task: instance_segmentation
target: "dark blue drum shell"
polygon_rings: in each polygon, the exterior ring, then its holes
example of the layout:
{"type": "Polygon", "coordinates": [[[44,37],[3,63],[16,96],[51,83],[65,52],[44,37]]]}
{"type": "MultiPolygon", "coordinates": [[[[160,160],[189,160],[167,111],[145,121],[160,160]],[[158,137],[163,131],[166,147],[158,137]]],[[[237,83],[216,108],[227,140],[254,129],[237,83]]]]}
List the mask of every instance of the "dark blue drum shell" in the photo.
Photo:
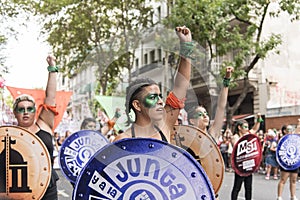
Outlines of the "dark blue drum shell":
{"type": "Polygon", "coordinates": [[[59,154],[59,162],[60,168],[63,174],[71,183],[75,183],[78,176],[83,168],[91,157],[100,149],[109,143],[109,142],[100,132],[91,130],[81,130],[74,133],[69,136],[63,143],[60,149],[59,154]]]}
{"type": "Polygon", "coordinates": [[[212,185],[200,164],[188,153],[180,148],[160,140],[145,138],[132,138],[120,140],[114,143],[107,145],[97,152],[93,156],[82,170],[76,182],[73,197],[74,200],[91,199],[160,199],[166,200],[171,199],[187,199],[191,200],[196,199],[215,199],[212,185]]]}
{"type": "Polygon", "coordinates": [[[294,170],[300,167],[300,135],[298,134],[287,134],[281,138],[278,144],[276,151],[276,159],[279,164],[283,169],[288,170],[294,170]]]}

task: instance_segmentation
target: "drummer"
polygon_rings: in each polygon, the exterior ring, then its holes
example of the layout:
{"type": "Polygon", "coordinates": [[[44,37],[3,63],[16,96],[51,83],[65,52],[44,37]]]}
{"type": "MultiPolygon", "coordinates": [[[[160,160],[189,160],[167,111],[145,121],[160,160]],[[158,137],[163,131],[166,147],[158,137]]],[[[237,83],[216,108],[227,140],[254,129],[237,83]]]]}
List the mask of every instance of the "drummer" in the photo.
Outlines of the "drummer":
{"type": "Polygon", "coordinates": [[[176,27],[176,33],[180,41],[180,60],[178,70],[175,77],[173,90],[169,94],[166,100],[166,103],[163,102],[159,85],[154,81],[148,78],[141,78],[134,81],[127,87],[125,107],[126,107],[126,114],[128,118],[128,123],[133,125],[129,128],[123,134],[116,136],[115,141],[125,138],[134,138],[138,137],[147,138],[152,138],[162,140],[168,142],[170,141],[170,134],[177,120],[180,110],[184,105],[187,90],[189,86],[191,67],[191,56],[194,47],[190,30],[184,26],[176,27]],[[135,115],[135,121],[131,120],[129,114],[132,109],[135,115]]]}
{"type": "MultiPolygon", "coordinates": [[[[22,127],[35,134],[41,139],[46,146],[51,158],[53,168],[53,153],[54,149],[53,142],[53,129],[55,116],[57,115],[55,97],[56,99],[56,75],[58,71],[56,64],[56,60],[54,56],[50,55],[46,59],[48,63],[48,80],[46,89],[44,103],[40,106],[41,110],[39,116],[35,117],[38,113],[36,107],[34,98],[32,96],[25,94],[18,96],[15,100],[13,106],[13,112],[18,122],[18,126],[22,127]]],[[[42,200],[54,200],[58,199],[57,188],[56,182],[59,178],[56,172],[52,169],[52,173],[50,182],[45,194],[42,200]]]]}
{"type": "MultiPolygon", "coordinates": [[[[231,200],[237,200],[238,194],[241,188],[243,182],[244,182],[245,192],[245,200],[251,200],[252,196],[252,174],[251,174],[247,176],[242,176],[238,175],[235,171],[234,183],[231,194],[231,200]]],[[[247,121],[245,120],[241,120],[236,123],[235,131],[233,136],[232,137],[231,141],[233,147],[241,137],[247,134],[256,134],[260,126],[260,123],[263,121],[260,113],[258,113],[256,118],[256,122],[253,127],[249,131],[249,125],[247,121]]]]}
{"type": "MultiPolygon", "coordinates": [[[[224,119],[225,108],[226,106],[230,81],[232,73],[235,69],[231,66],[227,66],[229,67],[226,67],[226,72],[225,76],[223,80],[223,86],[219,97],[218,102],[216,113],[214,121],[209,128],[210,118],[206,109],[204,106],[194,105],[187,106],[186,109],[187,111],[189,124],[195,126],[201,130],[205,133],[211,136],[216,143],[217,144],[218,137],[220,136],[221,131],[224,119]]],[[[216,194],[216,198],[218,198],[218,194],[216,194]]]]}
{"type": "MultiPolygon", "coordinates": [[[[296,192],[296,185],[298,174],[298,168],[294,170],[287,170],[283,169],[280,165],[280,179],[278,183],[277,192],[277,200],[282,200],[282,195],[285,183],[289,177],[290,187],[290,192],[291,200],[297,200],[299,199],[295,196],[296,192]]],[[[299,119],[298,121],[298,125],[296,131],[292,128],[294,127],[290,125],[284,125],[281,130],[282,130],[282,132],[283,136],[287,134],[299,133],[300,123],[299,119]]]]}
{"type": "Polygon", "coordinates": [[[215,117],[214,121],[211,125],[209,124],[210,120],[210,118],[207,111],[205,107],[197,105],[195,105],[187,106],[186,108],[188,115],[188,120],[191,125],[195,126],[201,130],[205,133],[211,135],[214,140],[217,141],[220,135],[224,119],[224,115],[226,106],[230,81],[232,73],[235,69],[231,66],[227,66],[229,67],[226,67],[226,72],[225,76],[223,80],[223,85],[218,101],[215,117]]]}

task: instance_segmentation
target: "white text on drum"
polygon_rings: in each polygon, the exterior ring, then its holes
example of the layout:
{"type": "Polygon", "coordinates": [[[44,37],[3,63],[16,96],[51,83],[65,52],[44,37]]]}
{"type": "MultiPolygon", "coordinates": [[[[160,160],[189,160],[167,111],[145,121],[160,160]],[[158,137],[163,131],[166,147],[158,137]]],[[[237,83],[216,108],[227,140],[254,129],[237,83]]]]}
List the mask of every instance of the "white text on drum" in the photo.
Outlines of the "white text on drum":
{"type": "Polygon", "coordinates": [[[72,142],[69,146],[64,149],[65,161],[66,164],[69,170],[72,174],[74,176],[78,176],[82,168],[93,154],[95,153],[96,149],[100,149],[103,145],[102,143],[98,141],[87,136],[88,137],[82,137],[78,138],[72,142]]]}
{"type": "Polygon", "coordinates": [[[91,180],[90,181],[88,186],[92,188],[96,191],[102,195],[107,197],[112,200],[119,199],[122,193],[105,179],[96,171],[95,170],[91,180]]]}
{"type": "Polygon", "coordinates": [[[257,138],[253,138],[253,139],[249,141],[245,140],[238,143],[237,150],[237,156],[238,156],[244,153],[248,154],[258,150],[257,147],[257,138]]]}
{"type": "Polygon", "coordinates": [[[285,140],[280,147],[280,148],[278,151],[278,155],[283,163],[284,163],[288,166],[292,166],[299,162],[300,157],[298,153],[299,152],[298,147],[298,138],[292,138],[292,136],[289,140],[285,140]]]}

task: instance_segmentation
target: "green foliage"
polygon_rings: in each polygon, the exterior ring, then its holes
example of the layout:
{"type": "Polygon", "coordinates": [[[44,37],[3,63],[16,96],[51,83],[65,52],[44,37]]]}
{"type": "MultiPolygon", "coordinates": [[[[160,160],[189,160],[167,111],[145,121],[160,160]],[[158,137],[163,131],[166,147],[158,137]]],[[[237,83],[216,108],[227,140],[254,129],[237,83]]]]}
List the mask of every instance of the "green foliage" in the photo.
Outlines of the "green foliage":
{"type": "Polygon", "coordinates": [[[186,25],[193,31],[193,39],[205,47],[209,49],[210,60],[219,57],[232,57],[232,59],[227,61],[233,65],[237,74],[246,76],[256,63],[245,61],[256,57],[265,58],[268,52],[274,50],[281,42],[280,35],[272,35],[266,39],[262,39],[261,36],[266,15],[277,16],[281,12],[287,11],[292,17],[292,19],[296,19],[299,15],[299,5],[296,0],[284,1],[280,1],[280,8],[275,12],[269,13],[270,2],[264,0],[260,1],[254,0],[217,0],[213,1],[207,0],[177,0],[171,15],[163,22],[168,26],[186,25]],[[240,70],[246,72],[241,74],[240,70]]]}
{"type": "Polygon", "coordinates": [[[62,70],[67,76],[72,77],[88,66],[98,66],[97,74],[98,79],[101,84],[102,90],[100,90],[105,94],[108,87],[116,87],[115,80],[120,75],[121,68],[127,68],[130,70],[132,66],[130,62],[131,57],[119,59],[119,57],[124,57],[124,55],[131,56],[130,49],[135,49],[138,44],[139,35],[144,27],[151,25],[150,21],[152,12],[150,8],[145,5],[145,0],[138,0],[134,1],[126,0],[122,1],[110,0],[79,0],[64,0],[60,1],[46,0],[42,2],[27,2],[25,4],[33,9],[36,14],[45,16],[44,27],[43,33],[49,35],[47,40],[54,50],[54,53],[62,65],[62,70]],[[114,64],[110,63],[117,60],[114,64]]]}
{"type": "MultiPolygon", "coordinates": [[[[272,17],[278,17],[282,13],[289,13],[291,21],[299,19],[300,13],[300,5],[299,0],[280,0],[278,5],[275,10],[270,10],[271,5],[274,9],[275,2],[268,0],[177,0],[170,15],[164,21],[165,26],[180,26],[185,25],[190,28],[193,34],[193,39],[201,45],[207,50],[206,55],[208,56],[207,69],[216,79],[217,83],[221,84],[225,73],[225,67],[230,65],[234,67],[233,81],[237,79],[242,79],[247,81],[249,72],[253,69],[260,59],[264,59],[272,51],[279,54],[277,48],[281,43],[281,35],[272,34],[266,38],[261,37],[264,28],[265,20],[268,15],[272,17]],[[219,71],[214,69],[212,64],[216,59],[221,60],[221,66],[219,71]]],[[[229,108],[232,115],[245,97],[249,85],[245,84],[243,92],[233,106],[229,108]]],[[[237,85],[234,82],[232,86],[237,85]]]]}

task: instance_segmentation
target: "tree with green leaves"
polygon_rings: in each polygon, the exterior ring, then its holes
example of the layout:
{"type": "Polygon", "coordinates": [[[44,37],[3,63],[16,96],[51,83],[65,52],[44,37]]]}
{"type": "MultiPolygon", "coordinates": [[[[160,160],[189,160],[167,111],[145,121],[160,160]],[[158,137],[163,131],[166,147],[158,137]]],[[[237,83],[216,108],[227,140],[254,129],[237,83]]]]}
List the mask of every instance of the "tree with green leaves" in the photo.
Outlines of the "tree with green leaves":
{"type": "MultiPolygon", "coordinates": [[[[134,1],[126,0],[121,1],[109,0],[67,0],[55,1],[55,4],[52,0],[36,1],[32,1],[20,1],[17,2],[32,10],[35,15],[42,16],[44,27],[42,32],[48,36],[47,42],[53,47],[53,52],[62,65],[62,73],[69,77],[75,76],[87,67],[96,66],[95,74],[97,78],[96,94],[111,95],[113,90],[117,87],[118,82],[122,80],[121,72],[126,68],[129,72],[129,82],[132,68],[132,64],[134,52],[132,50],[138,47],[140,35],[144,28],[148,27],[151,23],[152,9],[146,5],[145,0],[138,0],[134,1]]],[[[98,106],[94,101],[93,106],[98,106]]]]}
{"type": "Polygon", "coordinates": [[[150,8],[146,6],[145,0],[129,1],[102,0],[98,1],[93,0],[75,1],[65,0],[54,2],[51,0],[46,0],[42,2],[24,1],[25,6],[30,7],[37,15],[43,16],[44,22],[44,26],[43,33],[49,35],[47,40],[54,50],[53,52],[63,64],[62,72],[71,77],[75,75],[88,66],[97,66],[97,73],[98,81],[101,86],[101,93],[105,95],[107,90],[111,90],[110,86],[115,86],[114,82],[120,75],[121,70],[126,68],[130,71],[132,69],[131,56],[134,55],[131,50],[136,48],[137,44],[137,39],[143,28],[149,26],[152,12],[150,8]]]}
{"type": "Polygon", "coordinates": [[[219,83],[224,74],[224,66],[232,65],[235,69],[233,76],[232,88],[237,81],[241,79],[242,91],[232,106],[228,106],[227,113],[227,122],[231,121],[232,117],[245,98],[251,86],[249,82],[249,73],[255,67],[259,60],[266,58],[269,52],[274,51],[280,53],[276,49],[282,42],[280,34],[273,34],[266,38],[262,38],[262,32],[265,24],[266,16],[277,17],[283,12],[287,12],[290,16],[292,21],[299,20],[300,14],[300,5],[298,0],[283,0],[279,1],[263,0],[259,1],[255,0],[197,0],[177,0],[172,8],[171,13],[164,22],[168,26],[175,26],[180,24],[184,24],[192,30],[193,34],[193,39],[204,47],[207,51],[206,53],[207,57],[205,70],[201,69],[201,72],[208,71],[217,81],[215,82],[219,83]],[[270,5],[276,3],[280,4],[276,10],[270,10],[270,5]],[[213,63],[217,61],[221,61],[221,65],[216,67],[213,63]]]}

